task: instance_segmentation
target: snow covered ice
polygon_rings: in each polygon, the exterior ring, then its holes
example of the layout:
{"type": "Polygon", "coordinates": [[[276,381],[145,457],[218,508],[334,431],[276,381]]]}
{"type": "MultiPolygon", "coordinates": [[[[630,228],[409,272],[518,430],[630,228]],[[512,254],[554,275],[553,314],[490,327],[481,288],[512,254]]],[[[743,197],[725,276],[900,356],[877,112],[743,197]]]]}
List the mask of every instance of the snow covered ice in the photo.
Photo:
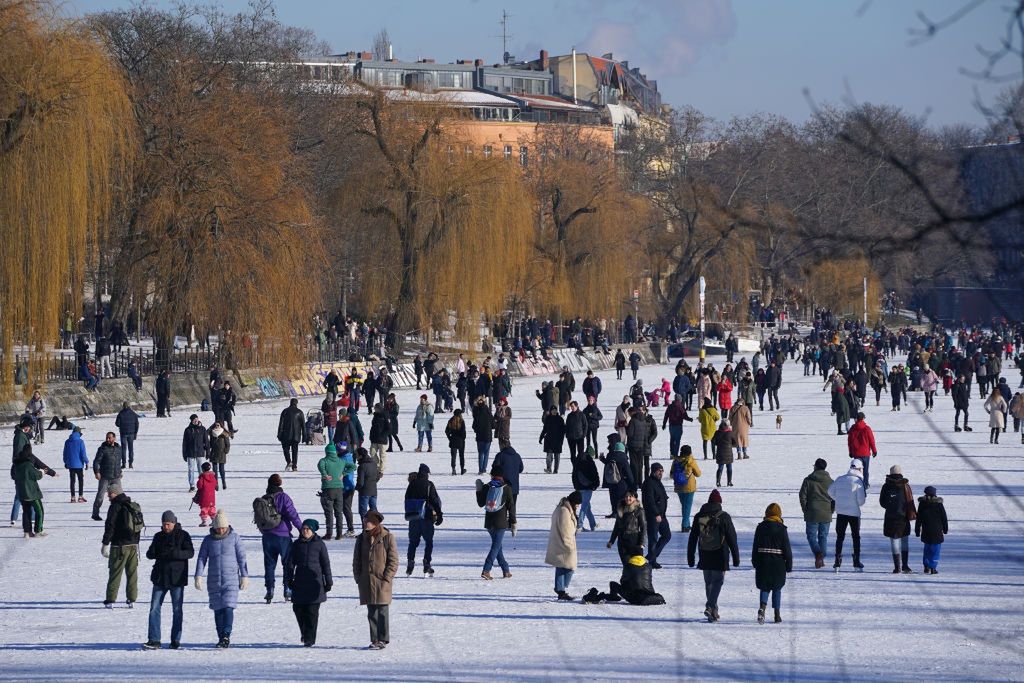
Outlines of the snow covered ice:
{"type": "MultiPolygon", "coordinates": [[[[170,599],[163,606],[163,650],[144,652],[152,561],[139,560],[139,602],[131,612],[124,605],[124,585],[114,611],[102,608],[108,563],[99,555],[103,524],[89,520],[91,504],[67,503],[67,471],[62,468],[61,449],[68,432],[51,432],[35,453],[61,475],[42,479],[48,538],[24,540],[20,525],[0,530],[0,679],[306,679],[436,681],[523,680],[710,680],[1024,680],[1024,583],[1020,543],[1024,529],[1024,449],[1017,434],[1005,433],[1000,445],[988,445],[982,401],[972,396],[973,433],[953,434],[952,399],[939,395],[934,413],[922,415],[923,395],[911,392],[910,406],[898,414],[870,403],[864,408],[878,444],[862,526],[864,574],[852,573],[849,536],[842,573],[831,571],[836,525],[831,525],[826,569],[815,570],[796,493],[817,457],[824,457],[834,478],[848,470],[846,438],[838,436],[820,378],[804,378],[798,363],[788,363],[783,374],[781,431],[771,413],[755,411],[749,460],[735,462],[734,486],[721,491],[738,530],[742,565],[727,574],[720,602],[721,623],[705,623],[702,574],[686,567],[679,505],[666,475],[673,535],[653,579],[668,604],[654,607],[555,602],[552,568],[543,563],[551,511],[571,489],[567,447],[559,475],[544,475],[539,402],[534,394],[542,378],[517,378],[512,391],[512,442],[526,462],[518,505],[519,535],[504,542],[513,579],[485,581],[479,575],[490,542],[474,494],[476,451],[471,432],[467,447],[467,475],[451,477],[443,414],[435,418],[434,453],[416,453],[412,417],[419,391],[397,390],[404,453],[390,453],[377,504],[398,540],[401,562],[391,609],[391,644],[385,651],[367,652],[367,621],[351,577],[352,539],[328,542],[336,582],[321,612],[317,647],[303,650],[290,603],[263,604],[261,537],[252,522],[251,499],[263,493],[269,473],[280,472],[302,518],[322,518],[316,465],[323,448],[300,445],[299,473],[286,473],[275,429],[286,400],[238,406],[235,439],[226,467],[229,487],[216,497],[246,544],[251,581],[236,612],[230,650],[216,650],[213,618],[205,594],[186,588],[183,650],[169,651],[170,599]],[[945,501],[950,521],[938,577],[922,574],[920,540],[910,537],[912,576],[894,575],[877,495],[889,466],[899,463],[917,498],[931,484],[945,501]],[[757,625],[758,595],[749,561],[753,531],[770,502],[780,503],[794,549],[794,569],[783,592],[783,624],[757,625]],[[411,578],[404,575],[407,526],[402,516],[406,476],[427,462],[444,504],[444,522],[435,535],[434,578],[424,579],[420,563],[411,578]]],[[[141,419],[134,470],[125,470],[124,490],[144,508],[148,526],[139,549],[143,555],[165,509],[173,509],[198,546],[205,532],[191,501],[179,444],[192,407],[177,406],[171,419],[141,419]]],[[[604,547],[610,533],[608,495],[602,488],[593,497],[601,528],[578,536],[580,563],[569,592],[575,596],[619,578],[618,553],[604,547]]],[[[601,444],[612,427],[614,408],[632,382],[603,371],[601,444]]],[[[91,459],[114,416],[82,422],[91,459]]],[[[697,460],[702,467],[694,513],[714,487],[714,461],[697,460]]],[[[646,387],[673,373],[669,364],[640,369],[646,387]]],[[[654,460],[669,465],[667,430],[654,443],[654,460]]],[[[697,422],[686,424],[683,439],[701,458],[697,422]]],[[[319,407],[319,397],[299,401],[303,411],[319,407]]],[[[92,501],[95,480],[87,473],[86,496],[92,501]]],[[[11,481],[2,488],[5,507],[14,488],[11,481]]],[[[3,444],[9,448],[13,429],[3,429],[3,444]]],[[[664,407],[651,409],[660,426],[664,407]]]]}

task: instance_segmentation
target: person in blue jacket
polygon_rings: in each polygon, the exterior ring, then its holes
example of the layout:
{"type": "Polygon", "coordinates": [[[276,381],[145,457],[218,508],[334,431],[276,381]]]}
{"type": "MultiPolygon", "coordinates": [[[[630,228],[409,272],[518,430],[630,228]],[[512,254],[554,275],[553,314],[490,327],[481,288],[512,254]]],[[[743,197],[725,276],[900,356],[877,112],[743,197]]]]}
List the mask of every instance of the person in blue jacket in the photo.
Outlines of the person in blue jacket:
{"type": "Polygon", "coordinates": [[[84,469],[88,467],[89,461],[85,444],[83,440],[81,427],[75,426],[71,434],[65,442],[63,452],[63,459],[65,467],[69,470],[70,490],[71,502],[88,502],[83,494],[84,480],[84,469]],[[76,500],[75,487],[77,479],[78,495],[76,500]]]}
{"type": "Polygon", "coordinates": [[[194,576],[194,587],[201,592],[203,588],[203,578],[207,573],[208,566],[209,579],[207,589],[210,609],[214,611],[215,621],[218,638],[217,648],[229,648],[233,624],[233,613],[238,604],[239,591],[247,589],[248,583],[248,574],[245,551],[241,538],[229,524],[225,510],[217,510],[209,535],[204,538],[198,554],[194,576]]]}

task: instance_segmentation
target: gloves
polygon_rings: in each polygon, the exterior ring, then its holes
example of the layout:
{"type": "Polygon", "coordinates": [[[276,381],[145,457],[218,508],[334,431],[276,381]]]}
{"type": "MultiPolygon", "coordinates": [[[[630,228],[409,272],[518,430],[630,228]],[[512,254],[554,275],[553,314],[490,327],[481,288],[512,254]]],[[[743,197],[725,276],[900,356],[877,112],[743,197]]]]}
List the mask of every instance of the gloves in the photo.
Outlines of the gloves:
{"type": "Polygon", "coordinates": [[[104,544],[101,548],[101,554],[104,558],[108,558],[110,557],[109,546],[108,544],[104,544]]]}
{"type": "Polygon", "coordinates": [[[511,534],[514,538],[516,536],[517,532],[517,526],[516,524],[512,524],[510,528],[511,534]]]}
{"type": "Polygon", "coordinates": [[[329,593],[332,589],[333,585],[333,583],[326,583],[324,586],[324,590],[329,593]]]}
{"type": "Polygon", "coordinates": [[[244,576],[240,577],[239,584],[239,589],[243,591],[247,589],[248,585],[248,578],[244,576]]]}
{"type": "Polygon", "coordinates": [[[201,591],[203,590],[203,576],[195,576],[194,581],[194,586],[196,590],[201,591]]]}
{"type": "Polygon", "coordinates": [[[439,515],[434,522],[435,526],[439,526],[442,524],[443,518],[439,515]]]}

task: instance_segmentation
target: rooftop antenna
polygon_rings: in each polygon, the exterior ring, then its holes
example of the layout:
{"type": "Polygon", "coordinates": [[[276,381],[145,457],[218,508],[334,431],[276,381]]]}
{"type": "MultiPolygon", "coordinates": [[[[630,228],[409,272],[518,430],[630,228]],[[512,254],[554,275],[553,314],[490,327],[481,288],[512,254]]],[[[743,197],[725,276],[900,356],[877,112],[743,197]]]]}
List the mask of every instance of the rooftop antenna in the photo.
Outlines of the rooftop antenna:
{"type": "Polygon", "coordinates": [[[501,36],[502,40],[503,64],[507,64],[515,60],[515,57],[508,52],[508,42],[515,36],[508,32],[509,20],[512,15],[508,14],[503,8],[500,23],[502,28],[502,32],[501,36]]]}

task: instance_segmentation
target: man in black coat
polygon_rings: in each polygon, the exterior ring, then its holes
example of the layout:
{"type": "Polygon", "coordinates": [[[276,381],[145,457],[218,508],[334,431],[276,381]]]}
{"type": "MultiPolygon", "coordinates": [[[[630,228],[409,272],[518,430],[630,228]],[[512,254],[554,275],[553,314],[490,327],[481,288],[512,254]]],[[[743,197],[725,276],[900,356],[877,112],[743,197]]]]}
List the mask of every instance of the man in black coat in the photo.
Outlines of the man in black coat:
{"type": "Polygon", "coordinates": [[[513,495],[513,499],[517,501],[520,490],[520,482],[519,475],[524,471],[524,467],[522,459],[520,455],[513,447],[510,446],[502,448],[494,458],[493,465],[502,468],[504,481],[510,485],[513,495]]]}
{"type": "Polygon", "coordinates": [[[687,559],[689,567],[694,567],[696,552],[699,548],[699,562],[696,566],[703,571],[706,595],[706,607],[704,613],[710,623],[719,621],[718,598],[724,583],[724,573],[729,570],[729,556],[731,552],[733,567],[738,567],[740,563],[739,552],[735,528],[730,516],[722,508],[722,497],[716,488],[711,493],[707,502],[700,510],[694,518],[688,542],[687,559]]]}
{"type": "Polygon", "coordinates": [[[657,561],[660,554],[671,538],[670,524],[667,519],[667,512],[668,498],[662,479],[665,470],[660,463],[654,463],[650,469],[650,474],[642,485],[642,504],[646,517],[646,525],[648,540],[648,553],[647,559],[653,569],[660,569],[661,565],[657,561]]]}
{"type": "Polygon", "coordinates": [[[190,423],[183,432],[182,455],[187,465],[190,492],[195,492],[196,477],[200,464],[200,459],[206,458],[210,450],[210,440],[208,432],[201,422],[197,414],[191,414],[190,423]]]}
{"type": "Polygon", "coordinates": [[[216,419],[232,434],[236,433],[232,421],[233,413],[237,398],[231,386],[230,382],[225,381],[220,390],[215,392],[213,406],[216,419]]]}
{"type": "Polygon", "coordinates": [[[157,406],[157,417],[170,417],[170,387],[169,372],[163,369],[156,380],[157,406]]]}
{"type": "Polygon", "coordinates": [[[138,416],[129,406],[128,402],[122,403],[122,410],[117,414],[114,425],[118,428],[122,447],[121,464],[122,468],[127,467],[133,470],[134,454],[134,441],[137,435],[139,423],[138,416]]]}
{"type": "Polygon", "coordinates": [[[407,554],[407,575],[411,575],[415,564],[416,551],[421,538],[425,544],[423,563],[424,574],[430,576],[434,574],[431,564],[432,559],[434,528],[442,523],[443,517],[441,502],[435,486],[429,479],[430,469],[426,464],[420,464],[417,473],[410,475],[410,481],[405,494],[405,502],[406,518],[409,522],[409,542],[407,554]]]}
{"type": "Polygon", "coordinates": [[[778,391],[781,385],[781,369],[777,364],[775,360],[773,360],[766,371],[766,387],[769,399],[769,410],[775,410],[781,407],[779,401],[778,391]]]}
{"type": "Polygon", "coordinates": [[[189,579],[188,560],[194,556],[194,549],[190,534],[181,527],[173,511],[168,510],[163,513],[161,521],[161,530],[154,535],[146,554],[147,558],[155,561],[151,574],[153,588],[149,616],[148,641],[143,647],[147,649],[159,649],[161,640],[161,609],[165,596],[169,593],[171,597],[173,613],[171,633],[171,649],[180,648],[183,619],[183,605],[184,589],[189,579]]]}
{"type": "Polygon", "coordinates": [[[305,416],[299,407],[297,398],[292,398],[288,407],[283,410],[280,415],[277,437],[282,446],[286,463],[286,470],[297,471],[298,444],[303,440],[305,428],[305,416]]]}

